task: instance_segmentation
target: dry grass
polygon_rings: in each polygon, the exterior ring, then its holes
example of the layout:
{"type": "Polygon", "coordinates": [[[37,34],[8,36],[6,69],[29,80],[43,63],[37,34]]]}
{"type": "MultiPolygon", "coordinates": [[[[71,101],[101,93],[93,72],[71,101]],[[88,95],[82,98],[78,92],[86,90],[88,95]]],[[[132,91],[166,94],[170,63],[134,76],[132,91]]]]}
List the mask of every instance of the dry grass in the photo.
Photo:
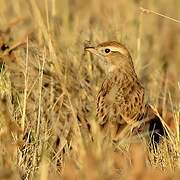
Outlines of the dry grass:
{"type": "Polygon", "coordinates": [[[149,1],[135,0],[129,1],[123,0],[119,1],[113,0],[111,2],[100,0],[85,1],[81,0],[46,0],[42,1],[30,0],[26,1],[20,0],[12,1],[0,0],[0,98],[0,179],[32,179],[49,180],[60,179],[69,180],[78,179],[87,180],[104,179],[153,180],[179,179],[180,173],[180,162],[179,158],[180,148],[179,122],[180,92],[179,76],[180,72],[180,55],[179,51],[180,45],[179,21],[180,17],[179,9],[180,5],[179,0],[163,1],[149,1]],[[154,152],[149,148],[145,139],[134,137],[127,139],[123,139],[117,144],[112,144],[110,140],[103,138],[96,123],[95,112],[95,101],[99,86],[104,78],[104,73],[98,64],[95,58],[83,52],[83,40],[90,40],[97,43],[107,40],[116,40],[124,43],[130,50],[133,57],[137,72],[146,89],[146,98],[156,108],[161,107],[162,118],[166,121],[171,130],[168,139],[164,139],[154,152]],[[143,9],[139,7],[145,7],[151,10],[143,9]],[[5,45],[11,47],[6,49],[5,45]]]}

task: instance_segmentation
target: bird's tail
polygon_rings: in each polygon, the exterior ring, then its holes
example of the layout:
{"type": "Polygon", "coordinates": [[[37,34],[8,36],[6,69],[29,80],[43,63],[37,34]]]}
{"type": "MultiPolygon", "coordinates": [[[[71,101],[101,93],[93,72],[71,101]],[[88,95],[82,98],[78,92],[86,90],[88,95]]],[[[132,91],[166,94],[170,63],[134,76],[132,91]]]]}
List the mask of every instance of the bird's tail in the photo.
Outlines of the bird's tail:
{"type": "Polygon", "coordinates": [[[160,119],[148,103],[146,106],[146,115],[145,115],[148,119],[149,128],[150,142],[153,144],[157,144],[161,141],[162,137],[166,136],[167,135],[166,130],[161,119],[160,119]]]}

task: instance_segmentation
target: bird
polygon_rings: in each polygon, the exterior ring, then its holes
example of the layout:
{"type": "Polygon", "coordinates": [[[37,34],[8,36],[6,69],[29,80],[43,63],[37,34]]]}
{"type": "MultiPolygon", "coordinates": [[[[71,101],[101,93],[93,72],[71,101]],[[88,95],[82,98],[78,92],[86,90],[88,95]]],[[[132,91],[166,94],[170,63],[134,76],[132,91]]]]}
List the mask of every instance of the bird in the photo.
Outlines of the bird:
{"type": "Polygon", "coordinates": [[[159,117],[155,114],[153,110],[149,104],[145,102],[144,98],[145,94],[145,90],[138,77],[135,70],[132,58],[129,51],[126,46],[121,43],[114,41],[107,41],[94,46],[89,42],[86,41],[84,45],[84,50],[98,57],[99,61],[106,73],[106,75],[98,93],[97,98],[97,107],[96,107],[98,123],[101,129],[105,129],[105,133],[109,132],[112,138],[116,140],[121,136],[122,132],[126,132],[131,133],[135,130],[137,132],[143,128],[145,128],[145,124],[149,124],[148,128],[149,131],[154,132],[150,134],[151,138],[155,143],[159,143],[160,137],[164,135],[164,130],[163,125],[159,117]]]}

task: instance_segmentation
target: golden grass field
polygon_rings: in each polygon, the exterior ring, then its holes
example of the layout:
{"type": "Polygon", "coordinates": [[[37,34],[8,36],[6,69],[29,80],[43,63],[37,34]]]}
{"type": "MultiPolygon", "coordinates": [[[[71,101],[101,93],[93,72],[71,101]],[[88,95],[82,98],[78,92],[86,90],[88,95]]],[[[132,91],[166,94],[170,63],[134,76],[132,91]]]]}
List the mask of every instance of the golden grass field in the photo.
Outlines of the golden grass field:
{"type": "Polygon", "coordinates": [[[59,179],[68,180],[152,180],[180,180],[180,133],[179,129],[180,93],[180,0],[172,0],[147,1],[139,0],[113,0],[109,1],[99,0],[26,0],[7,1],[0,0],[0,106],[0,180],[12,179],[55,180],[59,179]],[[162,108],[162,119],[169,125],[168,138],[162,140],[155,151],[151,151],[146,140],[142,138],[132,137],[128,139],[123,139],[117,144],[112,144],[108,139],[104,139],[98,128],[96,121],[96,97],[99,88],[105,76],[104,72],[98,64],[97,58],[85,53],[83,45],[85,40],[89,40],[95,43],[99,43],[108,40],[116,40],[126,45],[130,51],[134,61],[136,71],[146,90],[146,99],[155,109],[162,108]],[[153,11],[142,11],[141,6],[153,11]],[[154,12],[168,16],[162,17],[154,12]]]}

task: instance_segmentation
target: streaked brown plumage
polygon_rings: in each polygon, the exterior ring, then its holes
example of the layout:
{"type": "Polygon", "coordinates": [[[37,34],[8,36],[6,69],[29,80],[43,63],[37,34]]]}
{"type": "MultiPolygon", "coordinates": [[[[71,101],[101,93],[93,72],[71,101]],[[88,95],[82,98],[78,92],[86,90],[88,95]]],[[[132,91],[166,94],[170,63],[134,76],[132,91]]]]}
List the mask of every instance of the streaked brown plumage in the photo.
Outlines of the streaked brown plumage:
{"type": "Polygon", "coordinates": [[[102,60],[100,60],[107,72],[107,74],[98,94],[97,101],[97,114],[99,123],[102,127],[106,127],[109,129],[115,129],[111,133],[112,137],[116,137],[118,133],[122,131],[127,125],[132,125],[136,122],[142,120],[149,112],[149,106],[144,104],[144,89],[139,80],[136,74],[132,60],[129,52],[125,46],[117,42],[113,41],[108,41],[110,42],[105,42],[98,45],[94,47],[86,44],[84,49],[91,53],[96,55],[102,60]],[[111,128],[107,127],[108,124],[111,128]]]}

